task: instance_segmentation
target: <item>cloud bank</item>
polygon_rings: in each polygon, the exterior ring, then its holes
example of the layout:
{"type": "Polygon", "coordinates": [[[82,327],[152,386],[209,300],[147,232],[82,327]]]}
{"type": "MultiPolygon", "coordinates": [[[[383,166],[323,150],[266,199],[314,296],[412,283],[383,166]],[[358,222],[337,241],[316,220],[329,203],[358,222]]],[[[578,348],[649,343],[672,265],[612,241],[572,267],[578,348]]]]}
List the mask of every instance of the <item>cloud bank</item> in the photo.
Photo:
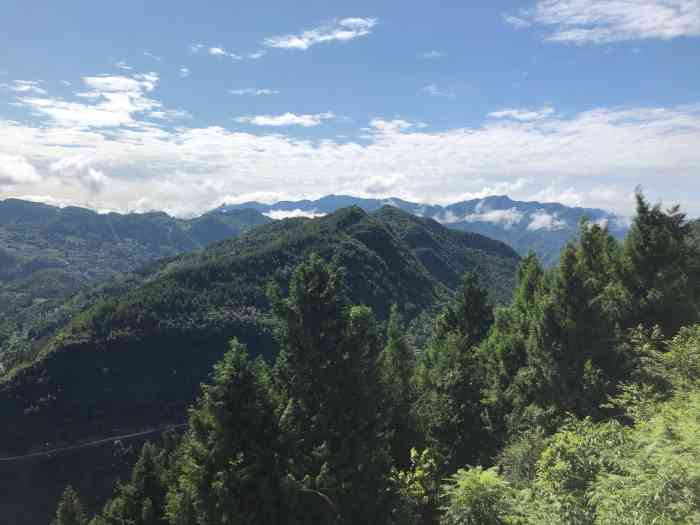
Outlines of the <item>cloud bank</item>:
{"type": "MultiPolygon", "coordinates": [[[[273,199],[315,197],[333,192],[379,197],[395,196],[419,202],[444,203],[506,192],[514,198],[551,201],[606,208],[626,215],[631,212],[633,187],[641,183],[653,200],[658,196],[681,203],[691,214],[700,215],[700,104],[665,107],[598,108],[574,114],[509,107],[509,116],[486,118],[481,125],[434,130],[407,118],[374,118],[355,138],[335,139],[335,129],[322,138],[309,139],[285,133],[284,127],[313,128],[334,117],[332,113],[238,116],[239,121],[275,129],[275,133],[244,131],[215,125],[193,126],[188,119],[166,120],[183,116],[157,100],[158,74],[150,73],[135,75],[100,75],[83,78],[83,88],[68,99],[16,91],[16,100],[27,113],[26,121],[0,120],[0,196],[50,195],[53,200],[122,211],[142,208],[144,195],[150,199],[150,205],[183,216],[207,210],[223,202],[274,191],[273,199]]],[[[531,227],[556,227],[556,219],[539,218],[531,227]]],[[[502,212],[486,216],[492,221],[516,220],[502,212]]]]}

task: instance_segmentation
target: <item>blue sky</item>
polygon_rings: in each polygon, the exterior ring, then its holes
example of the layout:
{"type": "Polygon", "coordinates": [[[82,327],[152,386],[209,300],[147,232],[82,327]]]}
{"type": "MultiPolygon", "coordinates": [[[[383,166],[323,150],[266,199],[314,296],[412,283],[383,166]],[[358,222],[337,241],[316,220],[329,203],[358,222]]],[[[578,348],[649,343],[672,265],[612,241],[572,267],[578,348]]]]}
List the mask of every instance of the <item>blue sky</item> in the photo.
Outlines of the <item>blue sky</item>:
{"type": "Polygon", "coordinates": [[[277,2],[83,2],[27,1],[3,6],[0,37],[0,169],[0,197],[16,196],[123,211],[161,209],[180,215],[198,213],[226,201],[310,197],[336,192],[442,203],[503,192],[520,199],[554,200],[630,213],[633,188],[640,183],[652,197],[680,203],[694,215],[700,215],[700,8],[699,0],[548,0],[521,2],[277,2]]]}

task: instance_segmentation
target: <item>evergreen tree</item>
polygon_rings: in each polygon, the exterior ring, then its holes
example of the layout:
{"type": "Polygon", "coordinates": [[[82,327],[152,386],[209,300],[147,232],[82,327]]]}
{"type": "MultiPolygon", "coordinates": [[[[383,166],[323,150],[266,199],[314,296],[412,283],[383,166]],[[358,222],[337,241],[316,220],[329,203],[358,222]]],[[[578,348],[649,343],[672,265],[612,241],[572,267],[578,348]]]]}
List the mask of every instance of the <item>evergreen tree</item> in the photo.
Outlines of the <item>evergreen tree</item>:
{"type": "Polygon", "coordinates": [[[281,352],[276,365],[276,382],[282,404],[281,425],[290,461],[289,473],[299,486],[298,513],[288,518],[288,523],[332,523],[336,520],[343,523],[388,523],[391,510],[388,492],[391,463],[385,434],[377,366],[380,350],[378,334],[372,313],[367,307],[347,307],[340,295],[340,275],[337,269],[330,268],[316,255],[296,269],[290,283],[288,297],[282,298],[276,290],[271,290],[271,298],[280,323],[281,352]]]}
{"type": "Polygon", "coordinates": [[[60,499],[58,505],[55,518],[51,525],[87,525],[87,518],[82,504],[76,491],[70,485],[67,486],[60,499]]]}
{"type": "Polygon", "coordinates": [[[246,349],[235,340],[221,362],[215,365],[211,384],[202,386],[202,394],[195,408],[190,410],[189,429],[183,439],[176,468],[178,475],[167,497],[167,517],[173,525],[267,524],[286,523],[284,487],[277,444],[278,433],[273,410],[268,394],[258,378],[256,365],[248,360],[246,349]]]}
{"type": "Polygon", "coordinates": [[[511,433],[542,426],[552,429],[564,413],[599,416],[599,408],[627,368],[621,352],[621,323],[628,314],[630,299],[621,283],[622,266],[619,246],[604,228],[585,221],[581,224],[578,242],[568,244],[562,252],[559,267],[543,273],[533,256],[524,259],[519,274],[519,283],[511,306],[497,313],[495,327],[481,352],[488,369],[487,406],[494,429],[505,428],[511,433]]]}
{"type": "Polygon", "coordinates": [[[677,205],[664,213],[659,204],[650,207],[640,191],[636,193],[637,213],[624,245],[625,262],[626,266],[625,283],[632,295],[632,303],[635,307],[628,328],[641,324],[649,329],[657,323],[666,336],[673,336],[681,326],[697,322],[700,317],[698,310],[700,302],[700,255],[697,244],[693,241],[691,227],[677,205]]]}
{"type": "Polygon", "coordinates": [[[489,304],[486,291],[481,289],[472,275],[467,273],[453,302],[447,305],[436,321],[435,333],[428,349],[419,362],[416,375],[419,393],[415,408],[420,425],[430,447],[442,458],[446,472],[488,456],[491,452],[487,444],[481,405],[482,390],[485,386],[483,370],[475,347],[486,335],[492,322],[492,311],[489,304]]]}
{"type": "Polygon", "coordinates": [[[139,457],[132,471],[131,479],[127,482],[118,485],[115,496],[106,504],[101,516],[100,524],[109,525],[120,525],[125,522],[134,525],[165,525],[167,522],[165,518],[165,499],[167,491],[167,459],[165,450],[160,450],[152,444],[148,443],[143,446],[139,457]]]}
{"type": "Polygon", "coordinates": [[[387,344],[379,357],[379,373],[388,414],[387,423],[392,434],[391,445],[392,455],[396,466],[402,469],[408,468],[411,464],[410,451],[418,439],[412,407],[416,397],[416,391],[413,382],[413,377],[415,366],[415,354],[406,339],[397,305],[392,306],[387,332],[387,344]]]}

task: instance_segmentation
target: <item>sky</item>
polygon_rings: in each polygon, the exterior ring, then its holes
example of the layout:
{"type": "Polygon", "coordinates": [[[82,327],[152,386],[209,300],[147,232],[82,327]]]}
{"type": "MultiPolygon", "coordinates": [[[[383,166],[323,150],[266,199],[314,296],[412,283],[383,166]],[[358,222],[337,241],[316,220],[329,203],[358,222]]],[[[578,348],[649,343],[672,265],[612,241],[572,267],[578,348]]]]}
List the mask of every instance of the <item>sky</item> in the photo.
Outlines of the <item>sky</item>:
{"type": "Polygon", "coordinates": [[[650,199],[679,204],[692,216],[700,216],[700,0],[389,1],[235,1],[123,0],[119,2],[29,0],[4,3],[0,27],[0,198],[13,196],[60,205],[83,205],[99,210],[136,211],[162,210],[178,216],[193,216],[225,203],[320,197],[332,193],[443,204],[492,195],[602,208],[626,215],[633,213],[633,190],[640,185],[650,199]]]}

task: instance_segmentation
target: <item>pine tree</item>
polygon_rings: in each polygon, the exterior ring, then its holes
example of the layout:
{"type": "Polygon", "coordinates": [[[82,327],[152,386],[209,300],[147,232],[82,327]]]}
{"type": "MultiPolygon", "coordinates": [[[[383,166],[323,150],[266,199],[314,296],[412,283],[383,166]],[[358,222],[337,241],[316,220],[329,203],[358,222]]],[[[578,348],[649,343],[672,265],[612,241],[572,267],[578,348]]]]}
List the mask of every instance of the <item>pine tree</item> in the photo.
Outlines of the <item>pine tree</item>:
{"type": "Polygon", "coordinates": [[[268,394],[257,376],[257,366],[248,359],[246,349],[234,340],[222,361],[215,365],[211,383],[202,387],[202,394],[195,408],[190,410],[189,427],[179,451],[176,482],[168,494],[167,515],[170,523],[177,525],[261,524],[285,523],[283,476],[279,462],[277,442],[279,437],[272,406],[268,394]]]}
{"type": "Polygon", "coordinates": [[[271,290],[271,298],[280,323],[279,333],[281,348],[275,371],[277,385],[282,403],[281,425],[290,463],[290,474],[299,486],[299,510],[288,523],[360,523],[387,523],[392,506],[387,494],[391,464],[383,427],[377,365],[380,350],[378,333],[371,310],[365,307],[348,307],[340,297],[340,274],[337,269],[330,268],[317,256],[313,256],[295,271],[290,283],[288,298],[281,298],[277,290],[271,290]]]}
{"type": "Polygon", "coordinates": [[[70,485],[67,486],[60,499],[58,505],[55,518],[51,525],[87,525],[87,518],[82,504],[76,491],[70,485]]]}

